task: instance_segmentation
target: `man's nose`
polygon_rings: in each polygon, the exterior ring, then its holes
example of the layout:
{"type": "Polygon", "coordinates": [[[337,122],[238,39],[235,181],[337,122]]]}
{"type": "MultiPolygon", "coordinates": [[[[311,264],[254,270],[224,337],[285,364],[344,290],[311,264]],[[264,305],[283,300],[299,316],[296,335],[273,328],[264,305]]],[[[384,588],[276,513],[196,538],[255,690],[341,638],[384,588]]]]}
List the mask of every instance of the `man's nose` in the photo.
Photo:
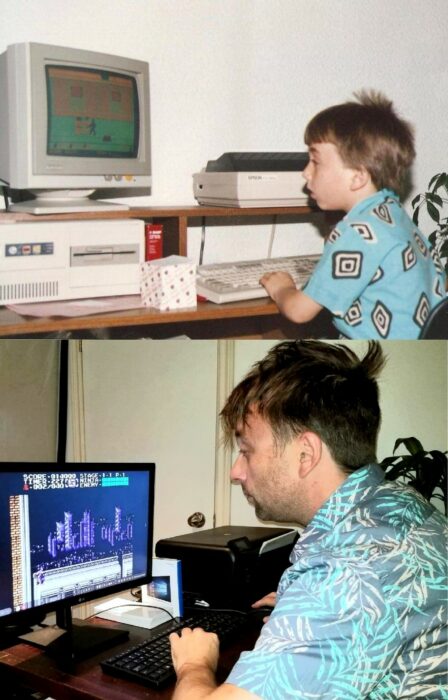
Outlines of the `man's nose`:
{"type": "Polygon", "coordinates": [[[245,477],[245,472],[243,466],[243,462],[242,455],[238,454],[232,466],[230,473],[230,479],[233,481],[240,481],[238,482],[244,481],[245,477]]]}

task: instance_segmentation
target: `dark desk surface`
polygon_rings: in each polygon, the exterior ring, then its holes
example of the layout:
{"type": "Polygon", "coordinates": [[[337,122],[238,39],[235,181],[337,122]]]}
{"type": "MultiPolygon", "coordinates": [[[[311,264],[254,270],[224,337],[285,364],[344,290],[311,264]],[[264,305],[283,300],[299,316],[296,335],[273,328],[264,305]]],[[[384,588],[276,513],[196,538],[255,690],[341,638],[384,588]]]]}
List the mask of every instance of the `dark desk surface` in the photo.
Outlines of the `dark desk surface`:
{"type": "MultiPolygon", "coordinates": [[[[156,691],[139,684],[123,680],[104,673],[99,665],[101,659],[110,657],[121,649],[137,643],[148,635],[147,630],[135,627],[123,626],[130,630],[129,642],[116,646],[76,665],[76,669],[71,672],[61,670],[54,660],[37,648],[25,643],[21,643],[0,651],[0,681],[13,683],[13,688],[22,685],[47,694],[56,700],[151,700],[166,700],[172,697],[174,686],[169,686],[161,691],[156,691]]],[[[223,682],[242,651],[252,648],[259,633],[254,623],[254,628],[249,630],[231,645],[222,649],[218,671],[218,682],[223,682]]],[[[113,624],[98,620],[97,624],[113,624]]]]}

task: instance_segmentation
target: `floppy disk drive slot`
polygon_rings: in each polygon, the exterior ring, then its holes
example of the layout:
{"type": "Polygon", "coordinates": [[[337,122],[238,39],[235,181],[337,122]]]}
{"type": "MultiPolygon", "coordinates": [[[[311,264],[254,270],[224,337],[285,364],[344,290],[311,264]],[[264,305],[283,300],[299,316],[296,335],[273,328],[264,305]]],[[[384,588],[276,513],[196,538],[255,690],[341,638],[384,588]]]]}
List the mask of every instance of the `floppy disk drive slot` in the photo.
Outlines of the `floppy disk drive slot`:
{"type": "Polygon", "coordinates": [[[70,250],[70,263],[71,267],[75,267],[93,265],[99,265],[103,264],[108,265],[114,265],[134,263],[139,263],[139,244],[116,244],[114,245],[104,245],[98,246],[94,245],[84,246],[72,246],[70,250]]]}

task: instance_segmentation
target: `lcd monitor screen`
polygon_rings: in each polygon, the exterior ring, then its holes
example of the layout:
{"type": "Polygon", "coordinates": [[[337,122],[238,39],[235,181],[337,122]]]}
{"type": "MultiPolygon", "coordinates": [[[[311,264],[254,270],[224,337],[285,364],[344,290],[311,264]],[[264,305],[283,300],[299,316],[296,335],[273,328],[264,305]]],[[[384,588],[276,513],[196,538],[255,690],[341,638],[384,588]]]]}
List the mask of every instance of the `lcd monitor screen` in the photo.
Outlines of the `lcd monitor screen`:
{"type": "Polygon", "coordinates": [[[21,613],[40,609],[49,610],[90,600],[149,581],[151,574],[153,526],[154,465],[114,465],[110,464],[66,465],[63,472],[58,465],[38,465],[30,464],[4,465],[0,477],[0,622],[20,619],[21,613]]]}

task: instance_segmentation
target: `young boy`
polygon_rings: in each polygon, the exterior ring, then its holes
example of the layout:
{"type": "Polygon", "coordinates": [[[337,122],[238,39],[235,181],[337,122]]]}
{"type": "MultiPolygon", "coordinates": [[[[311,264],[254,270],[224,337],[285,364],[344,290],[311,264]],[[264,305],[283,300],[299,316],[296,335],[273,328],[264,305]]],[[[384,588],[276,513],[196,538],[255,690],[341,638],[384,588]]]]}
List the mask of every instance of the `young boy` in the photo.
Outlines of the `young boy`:
{"type": "Polygon", "coordinates": [[[260,281],[285,316],[297,323],[309,322],[325,307],[333,314],[335,327],[347,338],[381,339],[389,338],[412,339],[418,338],[430,311],[445,297],[445,275],[437,253],[430,249],[425,239],[402,207],[398,196],[407,172],[415,156],[413,132],[409,124],[397,116],[390,101],[378,92],[360,92],[356,102],[349,102],[331,107],[317,114],[308,125],[305,132],[305,142],[309,148],[310,161],[303,173],[310,194],[322,210],[340,210],[347,213],[327,237],[322,255],[311,278],[302,290],[297,290],[292,279],[287,273],[275,272],[265,274],[260,281]]]}

